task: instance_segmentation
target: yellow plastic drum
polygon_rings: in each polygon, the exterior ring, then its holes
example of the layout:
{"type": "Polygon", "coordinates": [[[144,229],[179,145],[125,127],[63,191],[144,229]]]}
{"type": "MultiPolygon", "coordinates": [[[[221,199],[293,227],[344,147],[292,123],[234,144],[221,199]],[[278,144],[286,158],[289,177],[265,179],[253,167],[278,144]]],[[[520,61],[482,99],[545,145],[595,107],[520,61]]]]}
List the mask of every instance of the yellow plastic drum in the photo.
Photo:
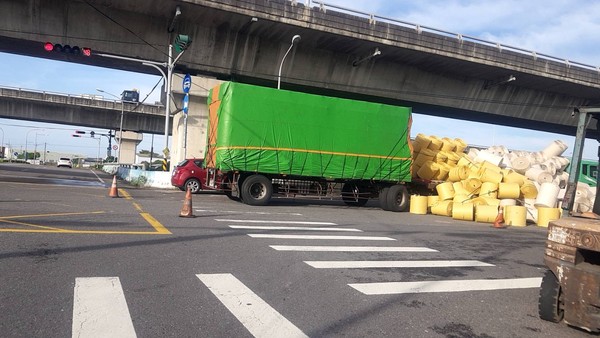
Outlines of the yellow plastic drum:
{"type": "Polygon", "coordinates": [[[495,220],[498,214],[498,206],[492,205],[477,205],[475,208],[475,221],[485,223],[493,223],[495,220]]]}
{"type": "Polygon", "coordinates": [[[454,198],[455,192],[452,182],[445,182],[436,186],[436,190],[438,194],[440,200],[444,201],[448,200],[452,200],[454,198]]]}
{"type": "Polygon", "coordinates": [[[431,206],[431,213],[435,215],[446,216],[451,216],[452,214],[453,205],[452,201],[439,201],[431,206]]]}
{"type": "Polygon", "coordinates": [[[496,198],[497,198],[498,188],[498,184],[493,182],[484,182],[481,187],[479,196],[485,197],[496,198]]]}
{"type": "Polygon", "coordinates": [[[414,214],[418,214],[423,215],[427,214],[428,199],[427,196],[424,196],[412,195],[410,199],[410,208],[409,212],[414,214]]]}
{"type": "Polygon", "coordinates": [[[538,218],[537,225],[541,227],[548,227],[549,222],[553,220],[556,220],[560,218],[560,210],[559,208],[537,207],[538,213],[538,218]]]}
{"type": "Polygon", "coordinates": [[[515,199],[519,198],[520,194],[520,188],[518,184],[516,183],[499,183],[498,189],[498,193],[497,197],[500,199],[515,199]]]}
{"type": "Polygon", "coordinates": [[[465,203],[459,204],[455,203],[453,204],[452,213],[452,218],[458,220],[463,220],[472,221],[474,218],[474,208],[473,203],[465,203]]]}
{"type": "Polygon", "coordinates": [[[526,220],[527,212],[526,207],[522,206],[511,205],[509,206],[505,206],[504,217],[506,225],[517,226],[526,226],[526,220]]]}
{"type": "Polygon", "coordinates": [[[537,198],[538,194],[538,192],[537,188],[534,183],[528,180],[526,180],[522,185],[520,189],[522,196],[527,199],[533,199],[537,198]]]}

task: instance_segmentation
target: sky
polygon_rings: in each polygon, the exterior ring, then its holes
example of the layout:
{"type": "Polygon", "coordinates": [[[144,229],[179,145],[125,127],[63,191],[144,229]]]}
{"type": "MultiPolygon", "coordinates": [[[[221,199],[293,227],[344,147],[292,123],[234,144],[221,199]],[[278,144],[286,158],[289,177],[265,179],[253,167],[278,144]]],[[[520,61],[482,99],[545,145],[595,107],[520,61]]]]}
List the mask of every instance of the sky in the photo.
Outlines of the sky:
{"type": "MultiPolygon", "coordinates": [[[[426,1],[384,0],[326,0],[325,3],[447,31],[479,38],[593,66],[600,66],[600,2],[588,0],[533,0],[527,1],[505,0],[430,0],[426,1]]],[[[76,95],[85,94],[103,95],[107,100],[113,97],[97,92],[97,88],[118,95],[125,89],[140,89],[140,100],[149,95],[147,102],[152,103],[160,100],[160,85],[151,93],[152,88],[161,80],[159,76],[148,75],[0,53],[0,86],[21,88],[76,95]]],[[[575,137],[562,135],[414,114],[411,133],[413,137],[418,133],[454,138],[459,137],[471,144],[482,145],[503,145],[510,149],[540,151],[555,140],[563,140],[570,148],[563,154],[570,157],[575,137]]],[[[28,147],[30,152],[35,145],[38,149],[96,157],[98,152],[98,143],[96,139],[71,137],[75,130],[93,131],[106,134],[107,130],[85,128],[74,126],[44,124],[8,119],[0,119],[0,142],[19,150],[28,147]]],[[[587,139],[583,158],[596,159],[598,142],[587,139]]],[[[160,153],[165,144],[164,135],[155,135],[153,145],[156,153],[160,153]]],[[[147,133],[137,150],[151,150],[152,136],[147,133]]],[[[102,156],[106,155],[107,138],[101,137],[100,150],[102,156]]]]}

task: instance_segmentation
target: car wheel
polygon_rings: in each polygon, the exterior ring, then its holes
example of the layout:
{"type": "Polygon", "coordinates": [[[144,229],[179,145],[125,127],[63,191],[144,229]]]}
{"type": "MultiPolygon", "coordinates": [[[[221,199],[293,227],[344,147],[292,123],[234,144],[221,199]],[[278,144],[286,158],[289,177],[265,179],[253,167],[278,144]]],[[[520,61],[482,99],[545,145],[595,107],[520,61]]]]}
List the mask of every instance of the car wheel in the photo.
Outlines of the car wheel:
{"type": "Polygon", "coordinates": [[[561,287],[559,282],[552,271],[547,270],[542,280],[539,297],[538,307],[539,315],[541,319],[557,323],[563,319],[564,313],[564,307],[561,287]]]}
{"type": "Polygon", "coordinates": [[[267,205],[270,200],[272,195],[273,189],[272,185],[269,179],[264,176],[255,174],[244,179],[241,190],[241,197],[243,202],[249,205],[260,206],[267,205]]]}
{"type": "Polygon", "coordinates": [[[185,184],[185,190],[186,192],[188,188],[190,189],[191,193],[195,194],[199,192],[201,189],[201,185],[199,180],[195,178],[191,178],[187,180],[185,184]]]}
{"type": "Polygon", "coordinates": [[[402,212],[407,210],[409,205],[409,195],[407,190],[405,186],[398,184],[390,187],[386,197],[387,205],[389,211],[398,212],[402,212]]]}

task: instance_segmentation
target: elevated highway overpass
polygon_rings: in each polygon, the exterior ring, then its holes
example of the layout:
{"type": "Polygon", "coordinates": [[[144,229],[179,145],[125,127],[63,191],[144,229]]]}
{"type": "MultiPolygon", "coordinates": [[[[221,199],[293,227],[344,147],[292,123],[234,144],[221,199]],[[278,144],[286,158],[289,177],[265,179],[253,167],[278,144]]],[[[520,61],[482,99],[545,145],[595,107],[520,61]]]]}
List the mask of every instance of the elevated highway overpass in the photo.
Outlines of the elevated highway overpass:
{"type": "MultiPolygon", "coordinates": [[[[409,106],[417,113],[575,135],[576,122],[571,115],[574,107],[597,104],[600,85],[600,70],[596,67],[440,30],[370,14],[351,11],[315,1],[259,0],[58,0],[50,1],[22,0],[0,0],[0,51],[156,74],[156,69],[135,62],[99,57],[98,52],[161,62],[167,61],[169,43],[176,33],[191,35],[193,43],[177,64],[175,71],[265,85],[275,86],[280,61],[288,48],[292,35],[299,34],[303,38],[292,50],[283,68],[283,88],[409,106]],[[45,41],[90,47],[94,53],[88,58],[43,51],[45,41]],[[177,5],[182,13],[174,20],[177,5]],[[370,58],[377,49],[381,54],[370,58]]],[[[587,137],[598,136],[593,120],[587,137]]]]}
{"type": "Polygon", "coordinates": [[[165,117],[164,106],[122,102],[118,100],[109,100],[79,95],[57,93],[19,88],[0,86],[0,118],[4,118],[90,127],[116,130],[120,129],[120,118],[122,110],[124,114],[123,125],[124,130],[146,133],[161,134],[164,130],[165,117]]]}

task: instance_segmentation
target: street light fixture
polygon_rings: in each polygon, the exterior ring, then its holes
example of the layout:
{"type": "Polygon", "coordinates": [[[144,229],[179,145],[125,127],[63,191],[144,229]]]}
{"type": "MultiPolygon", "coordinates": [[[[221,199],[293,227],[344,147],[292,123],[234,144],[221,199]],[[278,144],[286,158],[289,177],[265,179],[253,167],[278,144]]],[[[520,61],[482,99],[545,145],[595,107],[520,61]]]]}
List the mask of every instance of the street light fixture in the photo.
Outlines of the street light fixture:
{"type": "Polygon", "coordinates": [[[281,74],[284,61],[288,54],[294,46],[295,42],[299,42],[301,40],[301,36],[299,35],[294,35],[291,42],[290,46],[284,55],[280,64],[278,75],[278,80],[277,89],[280,89],[281,78],[281,74]]]}
{"type": "Polygon", "coordinates": [[[96,88],[97,91],[103,93],[107,94],[120,100],[121,104],[121,110],[120,125],[119,130],[118,151],[118,163],[121,163],[122,158],[121,157],[121,151],[122,139],[123,127],[124,107],[124,102],[122,98],[123,97],[118,97],[118,96],[98,88],[96,88]]]}

